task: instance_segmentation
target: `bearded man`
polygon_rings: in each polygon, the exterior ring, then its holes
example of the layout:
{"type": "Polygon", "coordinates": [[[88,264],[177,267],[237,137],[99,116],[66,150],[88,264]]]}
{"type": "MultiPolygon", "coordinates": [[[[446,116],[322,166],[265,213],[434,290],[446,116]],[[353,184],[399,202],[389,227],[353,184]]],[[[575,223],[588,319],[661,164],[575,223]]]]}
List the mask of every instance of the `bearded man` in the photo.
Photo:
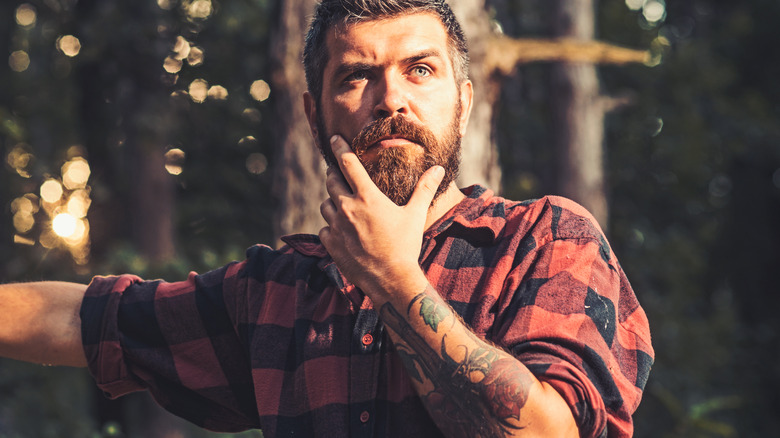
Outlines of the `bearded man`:
{"type": "Polygon", "coordinates": [[[245,260],[178,283],[144,281],[132,275],[94,278],[89,286],[48,282],[0,287],[0,354],[28,361],[89,367],[98,384],[111,398],[146,388],[168,410],[206,428],[231,432],[260,427],[266,436],[498,437],[503,436],[631,436],[632,423],[653,359],[647,319],[599,227],[585,210],[566,199],[551,197],[525,202],[507,201],[478,186],[460,190],[455,186],[461,137],[465,134],[473,97],[465,38],[449,7],[442,0],[325,0],[318,7],[308,36],[304,60],[309,91],[302,97],[314,139],[330,166],[326,180],[329,197],[320,208],[328,225],[315,235],[287,236],[279,251],[260,244],[249,249],[245,260]]]}

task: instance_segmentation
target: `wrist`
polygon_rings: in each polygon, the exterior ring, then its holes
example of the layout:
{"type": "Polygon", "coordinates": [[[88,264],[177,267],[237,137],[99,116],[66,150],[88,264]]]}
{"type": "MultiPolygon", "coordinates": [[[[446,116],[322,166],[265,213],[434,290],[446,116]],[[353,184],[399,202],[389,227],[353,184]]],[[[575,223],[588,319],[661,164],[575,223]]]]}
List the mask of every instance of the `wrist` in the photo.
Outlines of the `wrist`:
{"type": "Polygon", "coordinates": [[[377,277],[375,281],[363,288],[364,293],[373,301],[375,308],[379,308],[386,303],[390,302],[400,308],[405,308],[413,298],[428,287],[429,283],[425,275],[419,265],[415,265],[407,268],[396,269],[395,272],[388,272],[377,277]]]}

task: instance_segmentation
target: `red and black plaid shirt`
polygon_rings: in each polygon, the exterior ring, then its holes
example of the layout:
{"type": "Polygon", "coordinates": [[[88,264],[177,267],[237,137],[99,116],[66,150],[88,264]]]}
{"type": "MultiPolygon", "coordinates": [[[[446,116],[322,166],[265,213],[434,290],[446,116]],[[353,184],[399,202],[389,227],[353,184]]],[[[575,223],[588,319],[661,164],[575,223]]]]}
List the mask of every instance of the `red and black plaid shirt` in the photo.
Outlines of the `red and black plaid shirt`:
{"type": "MultiPolygon", "coordinates": [[[[246,259],[179,283],[142,280],[133,276],[95,278],[82,304],[83,341],[90,369],[101,388],[111,397],[147,388],[166,409],[205,428],[226,431],[262,428],[266,436],[333,436],[428,437],[440,435],[413,389],[401,360],[397,357],[370,300],[344,279],[316,237],[299,235],[285,238],[287,245],[278,251],[262,245],[249,248],[246,259]]],[[[432,284],[476,334],[508,350],[537,376],[557,389],[570,406],[584,436],[631,436],[632,414],[637,407],[653,361],[648,322],[624,274],[598,226],[583,208],[566,199],[551,197],[531,202],[508,202],[481,187],[471,187],[465,200],[425,232],[420,263],[432,284]]]]}

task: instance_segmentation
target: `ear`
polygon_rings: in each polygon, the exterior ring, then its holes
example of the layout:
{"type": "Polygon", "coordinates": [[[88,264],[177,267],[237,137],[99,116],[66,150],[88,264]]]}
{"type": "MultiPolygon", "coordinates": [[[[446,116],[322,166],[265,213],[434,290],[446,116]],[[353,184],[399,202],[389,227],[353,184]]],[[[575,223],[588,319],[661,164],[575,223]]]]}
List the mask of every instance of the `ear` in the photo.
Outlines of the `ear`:
{"type": "Polygon", "coordinates": [[[318,115],[317,112],[317,106],[315,101],[312,95],[306,90],[303,94],[303,100],[304,108],[309,125],[310,131],[314,140],[316,145],[321,149],[323,147],[319,143],[319,136],[317,119],[318,115]]]}
{"type": "Polygon", "coordinates": [[[459,128],[461,137],[465,136],[469,119],[473,105],[473,85],[470,80],[466,80],[461,84],[460,91],[461,114],[459,124],[459,128]]]}

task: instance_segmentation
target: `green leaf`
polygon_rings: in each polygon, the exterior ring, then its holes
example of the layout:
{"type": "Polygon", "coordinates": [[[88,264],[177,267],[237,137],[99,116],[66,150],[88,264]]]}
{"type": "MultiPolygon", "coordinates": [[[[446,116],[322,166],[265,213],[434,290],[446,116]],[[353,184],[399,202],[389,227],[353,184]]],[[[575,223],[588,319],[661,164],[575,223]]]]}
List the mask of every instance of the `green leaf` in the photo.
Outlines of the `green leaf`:
{"type": "Polygon", "coordinates": [[[434,332],[437,332],[438,325],[443,319],[447,317],[449,313],[447,309],[444,305],[438,304],[432,299],[427,297],[422,299],[421,303],[420,314],[427,325],[431,327],[434,332]]]}

